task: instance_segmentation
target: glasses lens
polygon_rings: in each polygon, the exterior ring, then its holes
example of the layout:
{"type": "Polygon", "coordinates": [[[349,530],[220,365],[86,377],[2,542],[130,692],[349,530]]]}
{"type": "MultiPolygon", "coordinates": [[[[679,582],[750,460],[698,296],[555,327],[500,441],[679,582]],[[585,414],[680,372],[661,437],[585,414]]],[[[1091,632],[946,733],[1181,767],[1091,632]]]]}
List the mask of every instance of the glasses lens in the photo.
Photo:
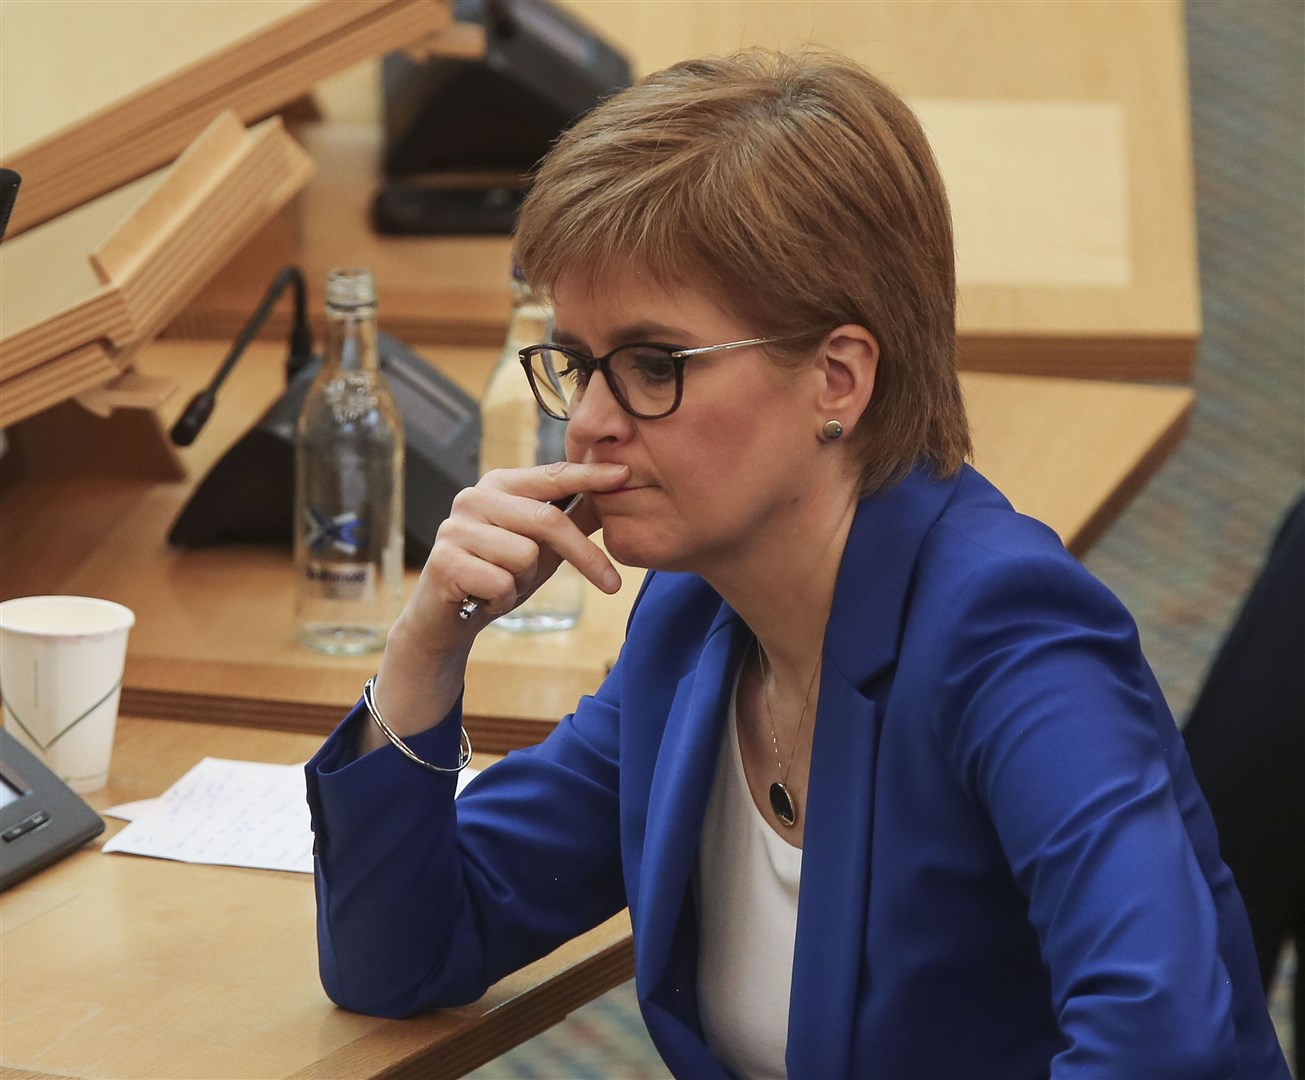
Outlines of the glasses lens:
{"type": "Polygon", "coordinates": [[[559,418],[566,418],[577,391],[583,389],[584,373],[577,369],[567,354],[551,349],[539,349],[530,355],[530,375],[541,404],[546,411],[559,418]]]}
{"type": "Polygon", "coordinates": [[[610,367],[612,379],[617,383],[630,411],[643,417],[659,417],[673,410],[679,395],[680,364],[671,356],[671,350],[645,345],[636,345],[616,350],[611,356],[610,367]]]}

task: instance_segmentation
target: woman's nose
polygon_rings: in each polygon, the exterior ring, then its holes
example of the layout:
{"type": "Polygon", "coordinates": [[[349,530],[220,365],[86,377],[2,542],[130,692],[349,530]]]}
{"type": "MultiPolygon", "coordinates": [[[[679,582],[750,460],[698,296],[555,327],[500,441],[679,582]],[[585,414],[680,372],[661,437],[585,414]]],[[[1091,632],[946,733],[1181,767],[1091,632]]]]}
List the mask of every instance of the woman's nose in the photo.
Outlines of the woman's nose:
{"type": "Polygon", "coordinates": [[[567,427],[567,441],[581,447],[602,441],[622,438],[629,434],[633,418],[626,413],[613,393],[605,375],[599,370],[594,370],[582,394],[572,400],[567,427]]]}

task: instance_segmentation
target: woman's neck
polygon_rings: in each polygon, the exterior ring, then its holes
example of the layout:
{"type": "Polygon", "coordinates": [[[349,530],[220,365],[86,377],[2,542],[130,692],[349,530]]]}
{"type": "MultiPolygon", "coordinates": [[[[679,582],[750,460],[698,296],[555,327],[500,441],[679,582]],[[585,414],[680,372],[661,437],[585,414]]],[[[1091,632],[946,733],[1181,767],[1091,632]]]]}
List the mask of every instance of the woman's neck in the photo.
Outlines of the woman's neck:
{"type": "Polygon", "coordinates": [[[815,492],[783,520],[725,565],[703,575],[750,627],[759,640],[776,683],[781,686],[805,686],[820,655],[838,572],[856,508],[855,487],[849,483],[840,491],[815,492]]]}

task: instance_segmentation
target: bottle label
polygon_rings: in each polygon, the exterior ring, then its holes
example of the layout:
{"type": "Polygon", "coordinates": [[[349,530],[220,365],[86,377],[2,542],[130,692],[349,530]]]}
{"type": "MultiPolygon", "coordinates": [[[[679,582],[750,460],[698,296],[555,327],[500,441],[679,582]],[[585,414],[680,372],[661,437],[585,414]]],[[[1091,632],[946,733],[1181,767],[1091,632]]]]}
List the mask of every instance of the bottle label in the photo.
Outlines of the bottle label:
{"type": "Polygon", "coordinates": [[[327,383],[324,390],[324,398],[337,425],[343,425],[359,421],[378,409],[379,405],[375,382],[372,376],[365,372],[343,374],[327,383]]]}
{"type": "Polygon", "coordinates": [[[376,590],[376,565],[369,563],[334,563],[318,561],[310,561],[305,564],[304,573],[307,580],[313,583],[315,593],[319,598],[333,600],[369,601],[374,598],[376,590]]]}
{"type": "Polygon", "coordinates": [[[362,551],[366,541],[366,522],[362,516],[352,510],[333,515],[311,507],[305,511],[306,541],[309,551],[317,557],[332,554],[347,556],[356,556],[362,551]]]}

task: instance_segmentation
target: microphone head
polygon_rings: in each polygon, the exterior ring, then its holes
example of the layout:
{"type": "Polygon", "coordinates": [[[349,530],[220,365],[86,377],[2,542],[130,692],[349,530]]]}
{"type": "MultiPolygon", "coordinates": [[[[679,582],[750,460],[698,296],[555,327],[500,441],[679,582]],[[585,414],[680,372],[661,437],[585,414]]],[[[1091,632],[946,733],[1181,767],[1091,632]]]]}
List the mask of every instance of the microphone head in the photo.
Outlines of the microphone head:
{"type": "Polygon", "coordinates": [[[192,399],[171,430],[170,437],[174,444],[180,446],[190,446],[211,415],[216,401],[216,394],[211,390],[203,390],[192,399]]]}

